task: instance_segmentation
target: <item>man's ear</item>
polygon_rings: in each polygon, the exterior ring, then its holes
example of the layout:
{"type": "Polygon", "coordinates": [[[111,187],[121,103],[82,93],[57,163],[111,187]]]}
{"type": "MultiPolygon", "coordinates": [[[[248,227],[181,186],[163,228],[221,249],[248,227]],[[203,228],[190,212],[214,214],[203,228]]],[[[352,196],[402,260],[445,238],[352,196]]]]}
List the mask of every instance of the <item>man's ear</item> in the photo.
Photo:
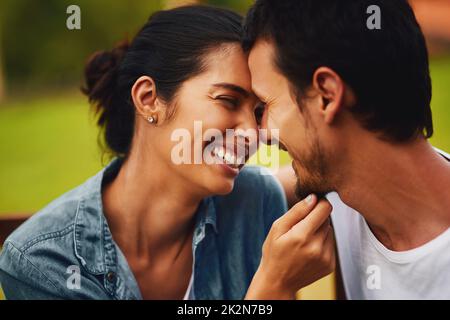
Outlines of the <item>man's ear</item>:
{"type": "Polygon", "coordinates": [[[157,95],[156,86],[155,82],[151,77],[145,76],[141,76],[134,84],[131,91],[131,96],[137,113],[145,118],[152,116],[161,119],[165,109],[163,105],[157,95]]]}
{"type": "Polygon", "coordinates": [[[320,111],[326,123],[329,124],[333,123],[337,115],[345,105],[345,95],[346,85],[340,76],[330,68],[326,67],[320,67],[314,72],[312,86],[320,96],[321,100],[321,106],[320,111]]]}

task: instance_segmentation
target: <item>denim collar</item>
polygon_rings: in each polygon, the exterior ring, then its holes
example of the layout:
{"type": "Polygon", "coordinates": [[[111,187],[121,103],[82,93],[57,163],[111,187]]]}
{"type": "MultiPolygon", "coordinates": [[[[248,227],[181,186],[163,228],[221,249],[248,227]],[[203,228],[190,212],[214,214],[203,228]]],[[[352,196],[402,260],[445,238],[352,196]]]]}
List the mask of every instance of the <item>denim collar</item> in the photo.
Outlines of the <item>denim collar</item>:
{"type": "Polygon", "coordinates": [[[74,233],[75,253],[81,262],[84,268],[94,275],[106,274],[108,264],[112,264],[116,257],[115,250],[111,250],[114,246],[112,236],[103,213],[102,194],[102,184],[105,174],[119,168],[121,163],[118,159],[114,159],[108,166],[86,182],[83,195],[80,198],[76,215],[74,229],[74,233]],[[112,254],[109,257],[107,253],[112,254]]]}
{"type": "Polygon", "coordinates": [[[205,225],[210,224],[213,228],[213,229],[217,235],[218,233],[216,213],[216,210],[214,202],[214,197],[210,197],[203,199],[200,204],[197,211],[197,227],[201,227],[205,225]]]}
{"type": "MultiPolygon", "coordinates": [[[[121,158],[116,158],[107,166],[101,171],[86,182],[84,191],[79,201],[75,220],[74,233],[75,254],[78,258],[85,269],[92,274],[97,275],[106,274],[110,272],[117,272],[117,256],[116,245],[113,239],[107,222],[103,212],[102,195],[102,185],[106,178],[117,174],[123,162],[121,158]]],[[[196,227],[196,233],[204,233],[200,240],[197,236],[199,242],[204,236],[205,225],[210,224],[215,232],[218,234],[216,214],[216,210],[212,196],[202,200],[197,210],[196,227]]]]}

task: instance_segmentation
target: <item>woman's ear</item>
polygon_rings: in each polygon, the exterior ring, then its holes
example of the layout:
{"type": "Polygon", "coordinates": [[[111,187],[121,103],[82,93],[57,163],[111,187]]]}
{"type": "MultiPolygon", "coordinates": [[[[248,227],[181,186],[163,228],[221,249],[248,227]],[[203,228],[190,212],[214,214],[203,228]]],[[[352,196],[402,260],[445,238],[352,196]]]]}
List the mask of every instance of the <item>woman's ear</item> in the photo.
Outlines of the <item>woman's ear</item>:
{"type": "Polygon", "coordinates": [[[342,109],[345,103],[344,98],[346,87],[345,83],[338,74],[328,67],[320,67],[315,72],[313,76],[313,88],[319,93],[322,102],[320,111],[326,123],[329,124],[333,123],[337,115],[342,109]]]}
{"type": "Polygon", "coordinates": [[[156,86],[155,81],[150,77],[146,76],[142,76],[138,79],[137,79],[132,88],[131,93],[132,99],[137,113],[147,119],[152,116],[155,119],[161,119],[164,111],[164,107],[157,95],[156,86]]]}

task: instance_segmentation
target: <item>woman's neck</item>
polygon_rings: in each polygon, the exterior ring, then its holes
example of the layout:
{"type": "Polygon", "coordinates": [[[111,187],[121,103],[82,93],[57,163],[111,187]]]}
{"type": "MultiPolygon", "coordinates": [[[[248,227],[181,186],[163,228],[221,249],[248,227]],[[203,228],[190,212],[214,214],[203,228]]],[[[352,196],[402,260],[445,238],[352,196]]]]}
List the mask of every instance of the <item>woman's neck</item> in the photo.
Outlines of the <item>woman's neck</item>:
{"type": "Polygon", "coordinates": [[[131,153],[129,157],[125,160],[115,180],[105,187],[103,193],[104,210],[112,233],[115,240],[127,256],[143,259],[150,256],[154,257],[160,254],[175,256],[184,248],[191,237],[195,222],[195,213],[203,197],[198,193],[194,193],[192,187],[180,177],[174,175],[172,170],[162,161],[155,157],[149,158],[140,154],[131,153]]]}

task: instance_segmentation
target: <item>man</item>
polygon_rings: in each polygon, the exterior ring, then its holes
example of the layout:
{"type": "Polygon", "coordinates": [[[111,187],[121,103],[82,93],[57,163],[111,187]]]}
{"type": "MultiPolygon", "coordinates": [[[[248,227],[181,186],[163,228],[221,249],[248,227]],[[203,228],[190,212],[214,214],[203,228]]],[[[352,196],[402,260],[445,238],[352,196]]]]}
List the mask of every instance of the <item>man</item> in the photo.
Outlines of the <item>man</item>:
{"type": "Polygon", "coordinates": [[[297,196],[301,198],[310,193],[327,196],[334,208],[332,218],[346,296],[351,299],[431,299],[450,298],[450,167],[448,155],[436,151],[427,140],[433,133],[432,119],[430,106],[431,90],[427,49],[423,35],[410,6],[406,0],[361,0],[347,1],[325,0],[257,0],[247,17],[244,47],[248,50],[253,90],[265,107],[262,122],[263,128],[279,129],[280,145],[291,154],[297,178],[297,196]],[[372,17],[367,13],[374,4],[378,10],[379,17],[372,17]],[[379,18],[379,28],[370,27],[369,18],[379,18]]]}

